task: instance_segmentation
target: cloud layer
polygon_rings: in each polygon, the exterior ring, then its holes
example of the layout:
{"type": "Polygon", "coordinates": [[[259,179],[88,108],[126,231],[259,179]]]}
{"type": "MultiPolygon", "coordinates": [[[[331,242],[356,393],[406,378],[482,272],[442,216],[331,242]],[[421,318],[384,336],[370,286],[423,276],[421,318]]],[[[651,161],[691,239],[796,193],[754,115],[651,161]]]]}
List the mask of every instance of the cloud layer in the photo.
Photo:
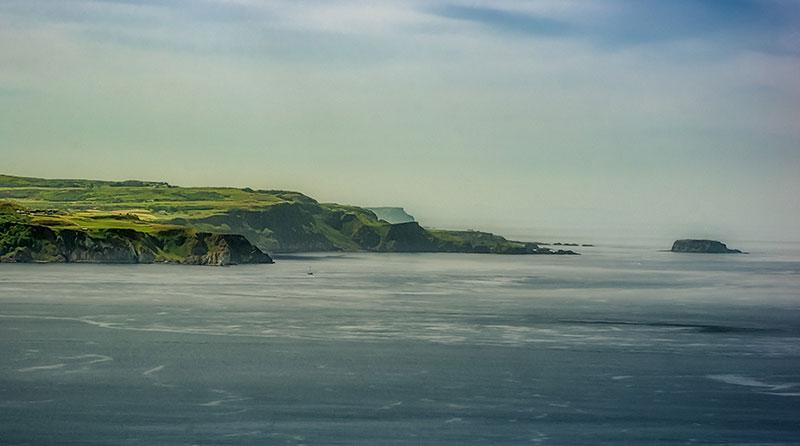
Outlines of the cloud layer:
{"type": "Polygon", "coordinates": [[[362,204],[401,204],[434,225],[512,225],[590,234],[627,233],[629,226],[650,234],[682,236],[702,232],[745,238],[800,238],[793,222],[800,218],[800,125],[800,6],[784,0],[409,1],[103,0],[5,0],[0,5],[0,143],[8,172],[31,175],[166,179],[181,184],[222,184],[296,188],[325,199],[362,204]]]}

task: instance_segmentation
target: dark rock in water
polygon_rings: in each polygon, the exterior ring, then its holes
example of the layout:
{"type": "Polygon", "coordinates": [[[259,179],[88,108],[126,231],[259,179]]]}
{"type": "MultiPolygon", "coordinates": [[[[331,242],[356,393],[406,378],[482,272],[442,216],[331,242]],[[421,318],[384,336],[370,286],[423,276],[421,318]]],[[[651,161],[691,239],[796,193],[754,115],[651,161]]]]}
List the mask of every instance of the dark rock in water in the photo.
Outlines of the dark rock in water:
{"type": "Polygon", "coordinates": [[[675,240],[671,249],[672,252],[690,253],[742,253],[742,251],[735,249],[730,249],[722,242],[713,240],[691,239],[684,239],[680,240],[675,240]]]}
{"type": "Polygon", "coordinates": [[[553,254],[560,255],[579,255],[579,253],[577,253],[571,250],[562,250],[560,249],[554,252],[550,252],[553,254]]]}
{"type": "MultiPolygon", "coordinates": [[[[549,245],[556,246],[568,246],[575,247],[582,246],[578,243],[566,242],[552,242],[554,243],[549,243],[549,245]]],[[[582,245],[585,246],[594,246],[592,245],[582,245]]]]}

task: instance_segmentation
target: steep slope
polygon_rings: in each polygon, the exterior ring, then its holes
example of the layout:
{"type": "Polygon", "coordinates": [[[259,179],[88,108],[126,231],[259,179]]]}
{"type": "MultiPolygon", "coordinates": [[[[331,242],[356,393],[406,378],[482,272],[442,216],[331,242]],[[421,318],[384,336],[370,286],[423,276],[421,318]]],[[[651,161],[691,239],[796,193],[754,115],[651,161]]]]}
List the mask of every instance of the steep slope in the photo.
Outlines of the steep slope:
{"type": "Polygon", "coordinates": [[[46,220],[19,206],[0,202],[0,262],[51,262],[74,263],[150,263],[161,262],[206,265],[225,265],[251,263],[272,263],[272,259],[249,242],[245,237],[235,234],[212,234],[179,227],[168,229],[159,227],[147,232],[129,228],[112,227],[92,229],[66,226],[62,220],[50,218],[46,220]]]}

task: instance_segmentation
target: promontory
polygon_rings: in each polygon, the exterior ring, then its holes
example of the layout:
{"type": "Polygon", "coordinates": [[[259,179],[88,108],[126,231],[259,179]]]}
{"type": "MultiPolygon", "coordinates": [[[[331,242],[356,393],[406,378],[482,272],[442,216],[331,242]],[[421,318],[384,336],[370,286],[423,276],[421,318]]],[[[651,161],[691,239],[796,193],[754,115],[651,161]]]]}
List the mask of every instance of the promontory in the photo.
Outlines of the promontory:
{"type": "Polygon", "coordinates": [[[554,250],[533,242],[514,241],[488,232],[443,230],[424,227],[415,221],[391,222],[362,207],[320,202],[299,192],[225,187],[177,187],[167,183],[134,180],[114,181],[71,179],[46,179],[0,175],[0,260],[8,262],[112,262],[133,263],[166,262],[204,264],[267,263],[272,261],[268,253],[331,251],[482,253],[501,254],[577,254],[570,250],[554,250]]]}

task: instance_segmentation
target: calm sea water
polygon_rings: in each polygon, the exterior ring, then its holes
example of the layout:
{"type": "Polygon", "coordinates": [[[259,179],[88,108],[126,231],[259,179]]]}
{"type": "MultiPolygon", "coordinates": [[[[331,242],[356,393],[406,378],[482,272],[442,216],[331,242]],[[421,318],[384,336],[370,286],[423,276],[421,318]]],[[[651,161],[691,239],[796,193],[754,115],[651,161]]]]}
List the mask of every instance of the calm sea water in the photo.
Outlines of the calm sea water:
{"type": "Polygon", "coordinates": [[[0,444],[178,444],[657,444],[800,444],[800,246],[749,244],[749,256],[675,255],[649,247],[585,247],[581,257],[426,254],[342,254],[279,258],[278,264],[224,268],[151,265],[0,265],[0,444]]]}

